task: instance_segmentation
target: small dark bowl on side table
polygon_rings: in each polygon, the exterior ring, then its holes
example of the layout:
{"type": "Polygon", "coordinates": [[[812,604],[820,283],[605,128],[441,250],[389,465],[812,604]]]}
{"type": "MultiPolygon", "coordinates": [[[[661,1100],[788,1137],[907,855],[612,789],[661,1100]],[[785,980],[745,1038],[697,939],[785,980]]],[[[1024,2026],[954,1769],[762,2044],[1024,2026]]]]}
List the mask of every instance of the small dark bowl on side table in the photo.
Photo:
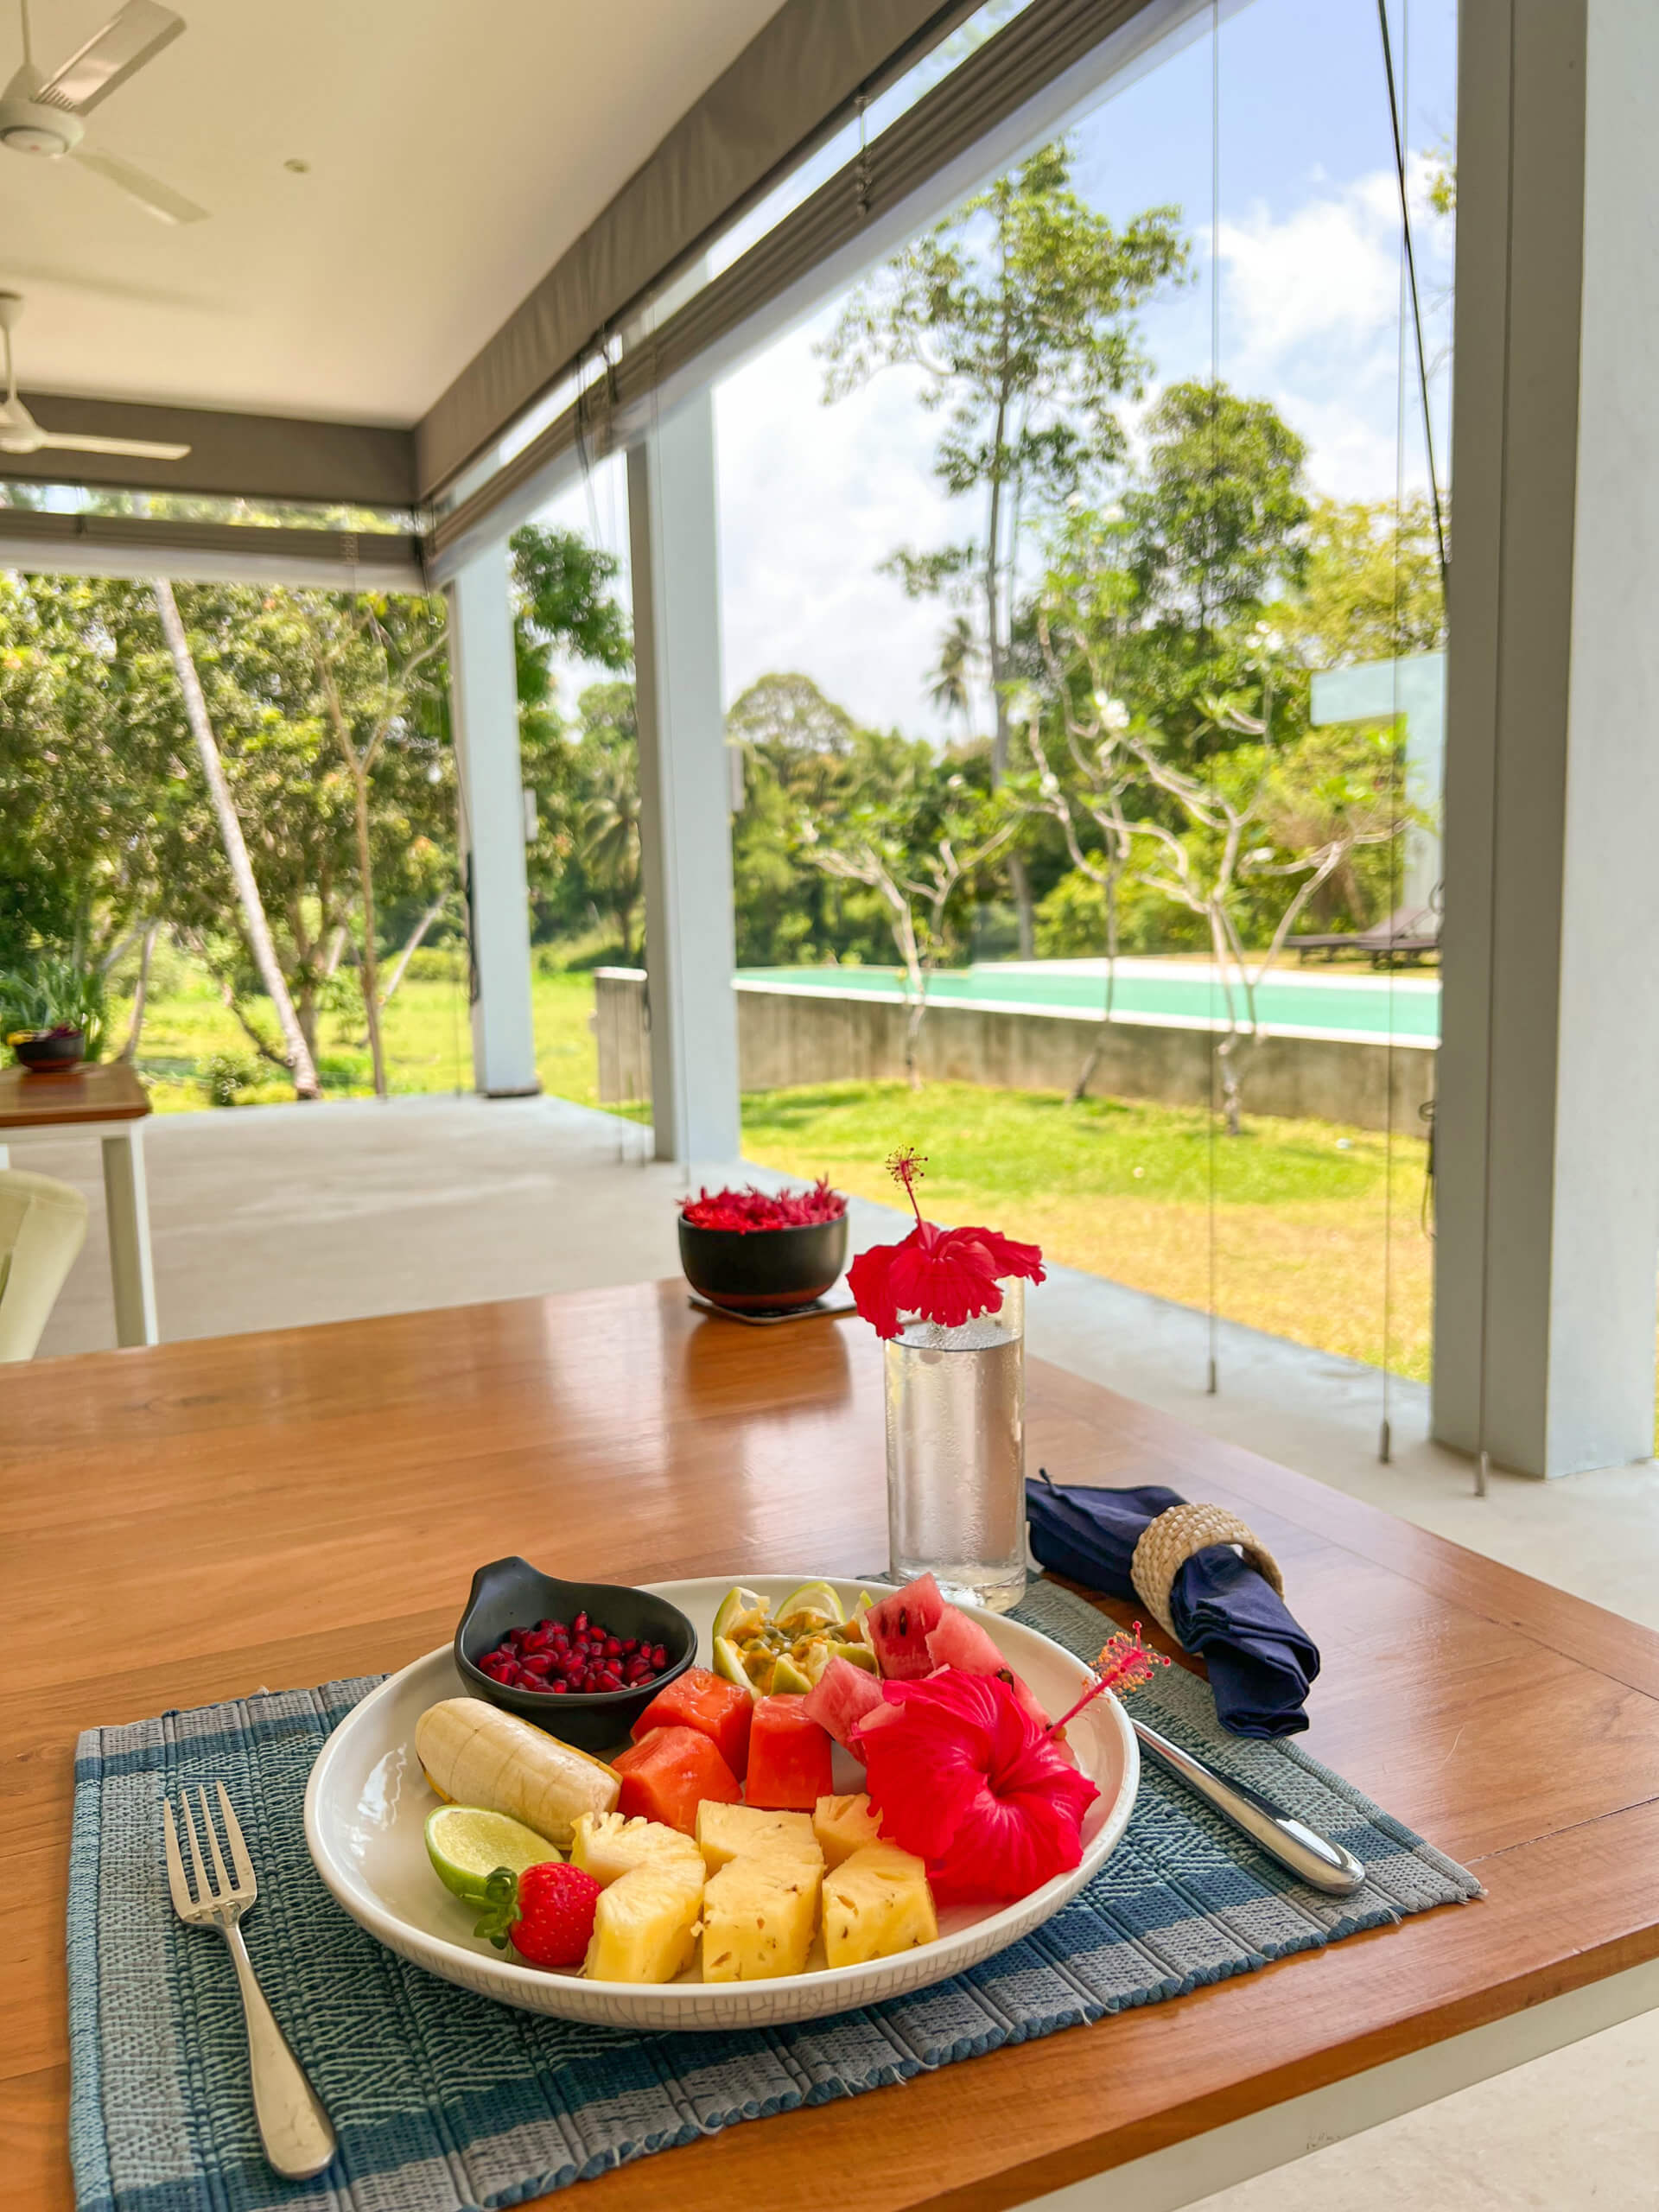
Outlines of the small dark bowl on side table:
{"type": "Polygon", "coordinates": [[[634,1721],[664,1687],[695,1663],[697,1636],[690,1620],[669,1602],[632,1586],[561,1580],[542,1573],[515,1554],[478,1568],[455,1635],[453,1656],[467,1689],[584,1751],[601,1756],[624,1746],[634,1721]],[[474,1663],[498,1646],[512,1628],[532,1626],[546,1618],[569,1623],[580,1611],[621,1638],[633,1637],[665,1647],[668,1662],[654,1681],[637,1688],[605,1692],[556,1694],[520,1690],[495,1681],[474,1663]]]}
{"type": "Polygon", "coordinates": [[[804,1225],[743,1230],[696,1227],[681,1216],[677,1225],[683,1269],[693,1289],[714,1306],[747,1314],[782,1313],[814,1304],[830,1290],[841,1274],[846,1258],[848,1224],[845,1212],[834,1219],[804,1225]]]}
{"type": "Polygon", "coordinates": [[[85,1058],[86,1033],[78,1027],[27,1033],[14,1033],[7,1040],[16,1062],[32,1073],[71,1073],[79,1067],[85,1058]]]}

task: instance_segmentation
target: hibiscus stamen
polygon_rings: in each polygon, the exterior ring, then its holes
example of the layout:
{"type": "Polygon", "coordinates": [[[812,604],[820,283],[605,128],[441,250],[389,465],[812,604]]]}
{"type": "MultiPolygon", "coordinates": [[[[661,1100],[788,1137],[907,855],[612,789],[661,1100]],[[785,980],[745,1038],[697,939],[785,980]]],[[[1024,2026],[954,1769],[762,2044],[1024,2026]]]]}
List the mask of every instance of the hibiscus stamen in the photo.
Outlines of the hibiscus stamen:
{"type": "Polygon", "coordinates": [[[1141,1622],[1135,1621],[1131,1632],[1120,1631],[1109,1638],[1093,1663],[1097,1678],[1062,1717],[1052,1724],[1046,1733],[1056,1737],[1089,1703],[1109,1689],[1125,1695],[1150,1681],[1154,1665],[1170,1665],[1167,1656],[1147,1650],[1141,1642],[1141,1622]]]}
{"type": "Polygon", "coordinates": [[[886,1164],[887,1171],[903,1188],[912,1207],[918,1226],[923,1223],[914,1185],[925,1176],[925,1155],[919,1154],[913,1146],[897,1149],[888,1156],[886,1164]]]}

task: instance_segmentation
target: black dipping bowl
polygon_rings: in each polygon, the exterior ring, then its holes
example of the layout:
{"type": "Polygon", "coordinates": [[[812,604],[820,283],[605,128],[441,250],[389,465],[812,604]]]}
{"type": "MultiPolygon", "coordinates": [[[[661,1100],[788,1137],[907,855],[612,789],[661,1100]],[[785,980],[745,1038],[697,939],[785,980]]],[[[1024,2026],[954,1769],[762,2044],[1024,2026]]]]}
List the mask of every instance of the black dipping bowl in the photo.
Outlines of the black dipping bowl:
{"type": "Polygon", "coordinates": [[[733,1312],[760,1315],[782,1313],[813,1304],[828,1292],[843,1270],[849,1224],[845,1212],[836,1219],[798,1226],[745,1231],[702,1228],[678,1218],[679,1247],[683,1271],[693,1289],[711,1304],[733,1312]]]}
{"type": "Polygon", "coordinates": [[[667,1601],[632,1586],[561,1580],[542,1573],[521,1557],[510,1556],[478,1568],[454,1642],[455,1666],[468,1690],[587,1752],[602,1754],[623,1745],[633,1724],[658,1693],[695,1662],[696,1632],[688,1618],[667,1601]],[[551,1618],[569,1623],[582,1611],[620,1638],[635,1637],[664,1646],[669,1663],[652,1683],[632,1689],[593,1693],[531,1693],[499,1684],[474,1663],[499,1645],[510,1630],[551,1618]]]}
{"type": "Polygon", "coordinates": [[[67,1073],[81,1065],[85,1052],[85,1033],[78,1029],[67,1034],[54,1035],[44,1033],[13,1038],[10,1047],[17,1062],[31,1072],[67,1073]]]}

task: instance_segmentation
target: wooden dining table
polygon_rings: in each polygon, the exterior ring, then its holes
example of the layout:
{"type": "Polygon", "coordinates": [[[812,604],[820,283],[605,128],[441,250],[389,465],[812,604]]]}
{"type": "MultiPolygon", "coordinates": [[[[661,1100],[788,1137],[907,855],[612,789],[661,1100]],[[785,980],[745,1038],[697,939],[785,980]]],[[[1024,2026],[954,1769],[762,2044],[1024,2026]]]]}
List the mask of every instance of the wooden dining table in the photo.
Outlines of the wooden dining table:
{"type": "MultiPolygon", "coordinates": [[[[9,1597],[0,1632],[6,1877],[0,1909],[0,2168],[9,2209],[69,2206],[64,1914],[76,1732],[251,1692],[397,1668],[449,1640],[476,1564],[513,1551],[572,1576],[627,1581],[752,1571],[867,1574],[886,1554],[880,1348],[863,1323],[816,1319],[765,1332],[694,1314],[672,1281],[63,1359],[7,1372],[0,1432],[0,1510],[9,1597]]],[[[1174,2205],[1659,2002],[1659,1636],[1083,1380],[1037,1362],[1029,1372],[1028,1459],[1068,1482],[1156,1481],[1233,1508],[1277,1555],[1293,1605],[1323,1650],[1308,1748],[1478,1875],[1488,1894],[1203,1989],[856,2098],[747,2123],[577,2185],[581,2212],[645,2212],[664,2200],[696,2212],[825,2192],[863,2212],[981,2212],[1059,2191],[1130,2211],[1174,2205]]]]}

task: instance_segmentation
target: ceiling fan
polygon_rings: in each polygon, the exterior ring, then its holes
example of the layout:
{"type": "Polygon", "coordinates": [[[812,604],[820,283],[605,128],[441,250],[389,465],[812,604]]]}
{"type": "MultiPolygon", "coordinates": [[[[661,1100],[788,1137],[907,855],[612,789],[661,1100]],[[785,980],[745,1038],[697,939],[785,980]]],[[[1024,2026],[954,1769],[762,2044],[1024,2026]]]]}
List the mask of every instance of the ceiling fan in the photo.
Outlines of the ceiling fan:
{"type": "Polygon", "coordinates": [[[186,458],[191,451],[189,445],[47,431],[39,425],[18,397],[11,338],[24,304],[19,294],[0,291],[0,338],[3,343],[5,394],[0,404],[0,454],[31,454],[44,449],[94,453],[172,462],[186,458]]]}
{"type": "Polygon", "coordinates": [[[86,116],[186,29],[183,19],[154,0],[127,0],[109,22],[49,76],[42,74],[33,58],[28,0],[19,0],[24,61],[0,93],[0,148],[51,160],[68,156],[114,184],[159,219],[174,225],[205,219],[207,211],[130,164],[113,156],[90,149],[82,144],[86,116]]]}

